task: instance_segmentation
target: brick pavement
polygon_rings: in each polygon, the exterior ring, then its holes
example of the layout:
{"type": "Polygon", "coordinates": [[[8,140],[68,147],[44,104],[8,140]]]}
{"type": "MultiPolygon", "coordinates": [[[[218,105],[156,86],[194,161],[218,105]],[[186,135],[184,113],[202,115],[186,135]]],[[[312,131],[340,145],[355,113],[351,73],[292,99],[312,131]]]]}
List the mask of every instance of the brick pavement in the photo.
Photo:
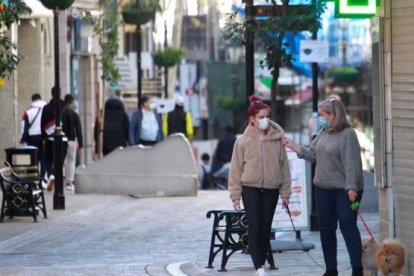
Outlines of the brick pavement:
{"type": "MultiPolygon", "coordinates": [[[[227,191],[201,191],[197,197],[144,198],[138,199],[127,196],[111,195],[81,195],[70,192],[66,193],[66,210],[52,210],[53,193],[47,193],[48,219],[39,218],[39,222],[33,223],[31,217],[17,217],[12,220],[7,218],[0,226],[0,275],[186,275],[253,275],[254,271],[251,265],[250,256],[236,252],[230,259],[226,267],[228,272],[219,272],[215,269],[204,269],[207,263],[212,221],[204,216],[209,209],[231,209],[227,191]]],[[[275,260],[279,270],[269,275],[321,275],[323,270],[304,252],[293,252],[275,253],[275,260]]],[[[316,248],[310,251],[309,255],[319,264],[323,264],[318,232],[302,231],[303,241],[314,243],[316,248]]],[[[340,265],[340,275],[350,275],[347,254],[340,235],[338,261],[340,265]]],[[[366,213],[364,216],[374,232],[378,234],[378,213],[366,213]]],[[[291,232],[278,233],[280,240],[293,240],[295,236],[291,232]]],[[[214,263],[217,268],[219,261],[214,263]]]]}

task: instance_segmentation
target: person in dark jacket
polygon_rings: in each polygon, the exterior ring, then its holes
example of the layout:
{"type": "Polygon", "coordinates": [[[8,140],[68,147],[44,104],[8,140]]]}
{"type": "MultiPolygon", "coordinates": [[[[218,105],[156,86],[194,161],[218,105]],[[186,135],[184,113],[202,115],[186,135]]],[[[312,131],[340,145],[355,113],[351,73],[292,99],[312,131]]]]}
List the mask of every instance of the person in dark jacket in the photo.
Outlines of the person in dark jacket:
{"type": "MultiPolygon", "coordinates": [[[[49,191],[53,189],[54,185],[54,167],[53,160],[54,162],[53,146],[56,120],[55,115],[55,94],[59,99],[60,111],[60,121],[63,130],[63,121],[69,121],[69,114],[64,101],[60,99],[61,91],[53,87],[52,90],[52,98],[48,104],[43,107],[41,118],[41,126],[42,138],[44,142],[45,146],[45,152],[46,170],[48,177],[48,181],[47,190],[49,191]]],[[[67,138],[63,136],[63,142],[61,155],[62,157],[62,163],[59,167],[63,167],[63,160],[65,159],[67,148],[67,138]]]]}
{"type": "Polygon", "coordinates": [[[161,117],[156,112],[157,107],[155,102],[153,98],[146,96],[142,96],[142,108],[134,112],[131,117],[129,132],[129,141],[130,145],[135,145],[139,144],[147,146],[151,146],[162,140],[164,137],[162,130],[162,124],[161,117]]]}
{"type": "Polygon", "coordinates": [[[66,157],[64,162],[65,166],[65,179],[67,190],[74,190],[74,186],[73,184],[75,173],[76,161],[76,157],[77,151],[82,152],[83,146],[83,141],[81,124],[79,115],[73,110],[74,104],[74,98],[70,93],[65,96],[66,109],[70,116],[62,117],[62,124],[63,130],[66,135],[68,139],[68,147],[66,157]],[[63,119],[67,120],[69,121],[64,121],[63,119]]]}
{"type": "Polygon", "coordinates": [[[212,166],[211,171],[214,173],[218,171],[223,165],[231,161],[232,154],[234,146],[236,139],[233,129],[230,125],[225,128],[226,133],[225,136],[220,139],[217,145],[213,158],[212,166]]]}
{"type": "Polygon", "coordinates": [[[114,97],[107,100],[105,104],[104,120],[103,131],[103,154],[104,156],[108,154],[112,151],[119,147],[125,147],[128,145],[129,125],[129,119],[127,114],[123,102],[118,98],[114,97]]]}
{"type": "Polygon", "coordinates": [[[175,100],[175,106],[174,110],[164,115],[163,122],[163,130],[165,137],[175,133],[182,133],[190,140],[193,138],[194,130],[193,131],[192,117],[190,113],[184,110],[184,98],[181,96],[177,96],[175,100]]]}

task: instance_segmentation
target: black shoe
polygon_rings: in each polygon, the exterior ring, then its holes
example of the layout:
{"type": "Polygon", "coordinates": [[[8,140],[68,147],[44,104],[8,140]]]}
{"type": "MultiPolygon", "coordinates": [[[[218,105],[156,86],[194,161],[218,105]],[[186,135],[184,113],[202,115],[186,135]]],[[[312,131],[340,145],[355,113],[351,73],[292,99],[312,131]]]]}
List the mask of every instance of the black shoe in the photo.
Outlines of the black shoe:
{"type": "Polygon", "coordinates": [[[354,268],[353,266],[352,271],[352,276],[363,276],[363,268],[361,267],[356,267],[354,268]]]}
{"type": "Polygon", "coordinates": [[[338,270],[336,268],[332,268],[330,269],[326,269],[326,272],[321,276],[338,276],[338,270]]]}

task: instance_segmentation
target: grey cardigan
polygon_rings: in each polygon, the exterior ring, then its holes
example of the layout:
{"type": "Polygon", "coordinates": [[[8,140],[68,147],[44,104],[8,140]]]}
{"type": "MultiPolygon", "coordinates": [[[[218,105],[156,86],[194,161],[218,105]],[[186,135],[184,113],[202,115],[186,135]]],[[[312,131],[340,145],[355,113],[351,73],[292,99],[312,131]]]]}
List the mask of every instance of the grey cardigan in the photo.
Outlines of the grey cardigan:
{"type": "Polygon", "coordinates": [[[312,162],[316,162],[315,176],[313,181],[316,186],[327,189],[351,189],[358,191],[363,189],[362,164],[360,154],[360,146],[355,132],[350,126],[341,131],[337,132],[329,130],[321,130],[308,148],[303,146],[298,156],[312,162]]]}

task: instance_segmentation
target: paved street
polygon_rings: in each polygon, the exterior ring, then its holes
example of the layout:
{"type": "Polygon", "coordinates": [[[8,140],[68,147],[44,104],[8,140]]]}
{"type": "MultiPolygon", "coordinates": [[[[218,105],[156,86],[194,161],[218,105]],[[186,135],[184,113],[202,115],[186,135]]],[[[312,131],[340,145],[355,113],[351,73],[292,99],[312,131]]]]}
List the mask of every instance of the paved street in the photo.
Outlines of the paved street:
{"type": "MultiPolygon", "coordinates": [[[[197,197],[149,198],[134,198],[127,196],[81,195],[70,192],[66,194],[66,210],[52,210],[52,193],[47,193],[49,219],[39,218],[39,222],[33,223],[31,217],[17,217],[12,220],[7,218],[0,226],[0,275],[227,275],[254,275],[250,256],[237,252],[231,257],[227,265],[228,272],[218,272],[220,257],[214,263],[216,269],[203,269],[207,264],[212,221],[204,216],[209,209],[231,209],[227,191],[201,191],[197,197]]],[[[316,248],[307,253],[300,251],[275,253],[274,257],[279,270],[269,275],[321,275],[324,270],[319,265],[324,265],[317,232],[302,231],[303,242],[313,242],[316,248]]],[[[338,258],[340,275],[350,275],[349,262],[341,236],[339,235],[339,253],[338,258]]],[[[364,217],[374,232],[378,233],[378,213],[365,213],[364,217]]],[[[278,234],[279,240],[293,240],[295,234],[288,232],[278,234]]],[[[367,235],[361,224],[362,236],[367,235]]]]}

